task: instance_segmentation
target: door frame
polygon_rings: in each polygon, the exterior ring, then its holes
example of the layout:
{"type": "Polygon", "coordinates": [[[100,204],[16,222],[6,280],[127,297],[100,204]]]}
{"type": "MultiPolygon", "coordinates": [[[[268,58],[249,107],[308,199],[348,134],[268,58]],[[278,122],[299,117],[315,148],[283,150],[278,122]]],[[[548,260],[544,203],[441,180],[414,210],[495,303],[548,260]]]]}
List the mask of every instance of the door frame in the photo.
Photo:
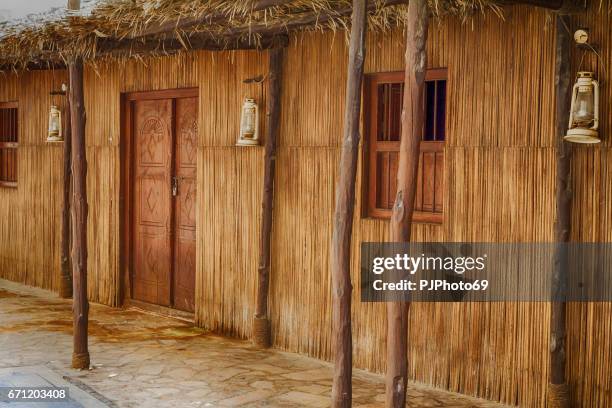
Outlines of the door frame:
{"type": "MultiPolygon", "coordinates": [[[[199,88],[184,88],[148,91],[126,92],[120,95],[120,190],[119,201],[120,223],[119,262],[119,302],[121,306],[136,304],[139,308],[148,305],[132,299],[131,293],[132,283],[133,259],[132,237],[133,195],[132,191],[133,163],[132,158],[134,147],[132,123],[133,111],[133,102],[141,100],[176,99],[181,98],[199,97],[199,88]]],[[[157,305],[151,305],[157,311],[168,309],[166,314],[174,315],[175,309],[157,305]]],[[[177,135],[173,135],[173,146],[177,135]]],[[[190,314],[187,312],[178,311],[182,314],[190,314]]]]}

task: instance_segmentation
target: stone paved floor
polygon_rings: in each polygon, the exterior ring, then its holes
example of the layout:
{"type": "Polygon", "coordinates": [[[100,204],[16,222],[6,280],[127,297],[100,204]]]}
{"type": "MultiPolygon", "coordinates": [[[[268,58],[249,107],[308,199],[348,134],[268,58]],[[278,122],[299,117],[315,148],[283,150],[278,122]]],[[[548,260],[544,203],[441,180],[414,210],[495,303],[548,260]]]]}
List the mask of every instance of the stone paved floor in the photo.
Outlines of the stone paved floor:
{"type": "MultiPolygon", "coordinates": [[[[72,383],[77,384],[113,407],[329,407],[332,369],[330,364],[296,354],[272,350],[260,351],[246,342],[216,336],[178,321],[135,311],[114,309],[99,305],[90,305],[90,351],[94,368],[88,372],[70,369],[72,340],[71,333],[71,303],[48,292],[0,280],[0,369],[13,367],[36,366],[51,370],[72,383]]],[[[502,407],[495,404],[410,383],[408,407],[502,407]]],[[[384,385],[382,376],[356,370],[354,374],[354,407],[382,407],[384,399],[384,385]]]]}

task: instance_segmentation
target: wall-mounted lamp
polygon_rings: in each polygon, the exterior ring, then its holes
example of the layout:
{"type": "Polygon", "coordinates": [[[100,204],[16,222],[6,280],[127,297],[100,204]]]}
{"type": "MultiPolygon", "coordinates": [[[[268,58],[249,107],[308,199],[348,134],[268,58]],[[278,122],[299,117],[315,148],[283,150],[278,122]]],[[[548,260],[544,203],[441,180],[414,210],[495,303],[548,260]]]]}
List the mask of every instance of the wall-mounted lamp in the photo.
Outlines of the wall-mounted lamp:
{"type": "MultiPolygon", "coordinates": [[[[563,138],[569,142],[587,144],[595,144],[601,142],[598,134],[599,124],[599,83],[594,77],[594,73],[589,71],[581,71],[579,66],[576,82],[572,88],[570,115],[567,135],[563,138]]],[[[597,50],[595,45],[591,44],[589,32],[589,28],[579,28],[574,33],[574,40],[578,48],[585,52],[592,52],[599,57],[597,50]]]]}
{"type": "Polygon", "coordinates": [[[564,139],[570,142],[586,144],[593,144],[601,142],[598,135],[599,121],[599,84],[593,77],[593,72],[581,71],[578,75],[576,82],[573,87],[570,112],[569,127],[566,135],[564,139]]]}
{"type": "Polygon", "coordinates": [[[240,134],[237,144],[239,146],[254,146],[259,145],[259,112],[257,104],[253,98],[245,98],[242,108],[240,134]]]}
{"type": "MultiPolygon", "coordinates": [[[[244,99],[241,112],[241,117],[240,134],[237,143],[238,146],[257,146],[260,144],[259,135],[259,108],[255,98],[248,97],[244,99]]],[[[265,76],[261,75],[251,78],[245,79],[242,83],[249,84],[260,84],[260,100],[263,100],[263,83],[265,80],[265,76]]]]}
{"type": "MultiPolygon", "coordinates": [[[[47,142],[51,143],[64,141],[63,137],[62,126],[62,113],[58,106],[54,104],[50,108],[49,114],[48,131],[47,142]]],[[[64,84],[62,84],[62,91],[52,91],[51,94],[52,96],[59,95],[65,96],[67,93],[67,86],[64,84]]]]}
{"type": "Polygon", "coordinates": [[[47,142],[62,142],[63,138],[61,122],[61,111],[57,106],[53,105],[50,108],[49,116],[48,133],[47,142]]]}

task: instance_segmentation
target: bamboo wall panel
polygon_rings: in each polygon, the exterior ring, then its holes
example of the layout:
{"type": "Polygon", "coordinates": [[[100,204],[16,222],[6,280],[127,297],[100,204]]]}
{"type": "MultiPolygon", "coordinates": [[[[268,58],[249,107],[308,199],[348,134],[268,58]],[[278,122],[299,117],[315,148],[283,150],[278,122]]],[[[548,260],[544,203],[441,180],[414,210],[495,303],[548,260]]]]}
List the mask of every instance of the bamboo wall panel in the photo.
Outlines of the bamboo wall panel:
{"type": "MultiPolygon", "coordinates": [[[[249,338],[255,301],[263,170],[263,148],[236,147],[242,99],[248,96],[257,98],[264,118],[265,87],[242,81],[267,73],[267,52],[198,52],[171,57],[98,64],[87,68],[85,77],[87,120],[90,276],[89,295],[92,300],[112,305],[120,305],[119,224],[119,192],[120,92],[199,87],[200,95],[198,159],[196,311],[197,325],[240,338],[249,338]]],[[[506,8],[504,22],[491,14],[477,15],[466,24],[449,19],[431,24],[428,45],[429,67],[449,67],[444,224],[414,226],[414,238],[423,241],[552,241],[554,217],[554,28],[545,12],[529,7],[506,8]]],[[[286,54],[274,208],[270,309],[275,347],[331,359],[331,300],[329,258],[335,185],[342,131],[347,51],[344,33],[292,35],[286,54]]],[[[413,379],[447,389],[523,406],[544,406],[548,362],[549,305],[542,303],[496,303],[492,304],[413,304],[410,314],[409,371],[413,379]]],[[[61,195],[61,147],[45,145],[50,89],[59,87],[62,73],[35,72],[9,77],[0,84],[2,100],[20,100],[19,189],[0,189],[0,276],[56,290],[59,273],[59,235],[61,195]]],[[[609,304],[571,305],[568,368],[573,401],[587,407],[612,405],[609,363],[612,356],[610,339],[612,308],[609,304]]],[[[610,148],[607,140],[602,147],[578,148],[573,165],[575,200],[573,240],[612,241],[610,148]]],[[[362,217],[362,176],[359,172],[353,244],[354,365],[373,371],[384,371],[386,320],[385,305],[359,302],[359,242],[388,240],[388,222],[362,217]]],[[[400,29],[368,36],[366,72],[403,70],[404,36],[400,29]]],[[[589,13],[575,24],[594,27],[605,65],[612,68],[610,15],[589,13]]],[[[612,90],[603,87],[602,113],[612,104],[612,90]]],[[[604,116],[602,135],[610,129],[609,116],[604,116]]],[[[598,64],[588,56],[585,64],[598,64]]]]}
{"type": "Polygon", "coordinates": [[[260,135],[265,114],[265,91],[261,84],[246,84],[242,81],[267,73],[267,53],[245,51],[241,52],[200,53],[200,152],[198,164],[198,272],[196,294],[197,303],[196,318],[198,324],[211,329],[244,338],[250,336],[252,317],[254,313],[257,269],[259,252],[259,235],[262,191],[263,185],[263,147],[235,147],[239,131],[242,102],[245,97],[256,98],[260,107],[260,135]]]}
{"type": "Polygon", "coordinates": [[[87,195],[89,207],[88,228],[88,297],[94,301],[116,306],[120,304],[118,285],[120,280],[119,273],[119,173],[120,169],[118,153],[120,121],[119,100],[120,102],[118,70],[105,66],[87,66],[84,72],[86,123],[86,137],[88,173],[87,182],[87,195]]]}
{"type": "MultiPolygon", "coordinates": [[[[60,88],[65,73],[48,71],[27,73],[20,75],[7,75],[3,78],[0,93],[2,101],[19,100],[18,124],[19,146],[17,153],[18,161],[18,185],[16,189],[0,188],[0,240],[0,276],[9,279],[49,289],[57,290],[59,282],[59,258],[61,193],[62,179],[62,145],[49,145],[45,143],[47,135],[49,107],[52,103],[51,90],[60,88]]],[[[60,99],[54,99],[54,103],[60,103],[60,99]]]]}

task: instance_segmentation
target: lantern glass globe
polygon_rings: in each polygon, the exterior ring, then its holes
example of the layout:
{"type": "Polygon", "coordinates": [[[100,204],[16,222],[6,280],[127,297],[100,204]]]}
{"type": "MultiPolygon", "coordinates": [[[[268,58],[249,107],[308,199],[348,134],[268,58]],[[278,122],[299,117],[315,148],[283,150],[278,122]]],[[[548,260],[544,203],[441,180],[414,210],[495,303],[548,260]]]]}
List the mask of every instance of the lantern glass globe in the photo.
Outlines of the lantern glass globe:
{"type": "Polygon", "coordinates": [[[575,104],[575,108],[573,114],[573,118],[576,125],[581,126],[588,126],[594,118],[594,108],[593,93],[590,91],[581,91],[577,93],[575,104]]]}

